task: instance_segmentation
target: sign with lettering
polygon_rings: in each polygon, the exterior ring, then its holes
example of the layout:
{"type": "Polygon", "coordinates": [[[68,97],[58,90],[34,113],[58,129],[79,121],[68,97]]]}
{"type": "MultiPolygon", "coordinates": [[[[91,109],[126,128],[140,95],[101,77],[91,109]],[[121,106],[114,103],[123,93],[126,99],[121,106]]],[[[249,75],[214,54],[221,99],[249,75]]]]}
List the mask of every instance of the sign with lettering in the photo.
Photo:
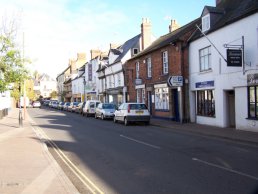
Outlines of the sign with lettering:
{"type": "Polygon", "coordinates": [[[171,76],[167,79],[169,80],[167,81],[169,86],[172,87],[179,87],[183,86],[183,76],[171,76]]]}
{"type": "Polygon", "coordinates": [[[247,85],[250,86],[254,85],[258,85],[258,74],[248,74],[247,77],[247,85]]]}
{"type": "Polygon", "coordinates": [[[236,49],[227,49],[227,66],[238,67],[242,67],[242,50],[236,49]]]}
{"type": "Polygon", "coordinates": [[[214,87],[214,81],[206,81],[202,82],[198,82],[194,85],[196,85],[196,88],[201,88],[214,87]]]}

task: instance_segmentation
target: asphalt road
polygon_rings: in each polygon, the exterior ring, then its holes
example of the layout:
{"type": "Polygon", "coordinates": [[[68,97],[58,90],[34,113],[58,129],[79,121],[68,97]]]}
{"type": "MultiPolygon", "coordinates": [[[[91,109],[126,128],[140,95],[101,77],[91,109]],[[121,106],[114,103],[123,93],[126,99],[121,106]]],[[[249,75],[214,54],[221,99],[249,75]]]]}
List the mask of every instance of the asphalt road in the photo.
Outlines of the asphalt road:
{"type": "Polygon", "coordinates": [[[173,194],[250,194],[258,193],[258,147],[251,145],[244,145],[237,142],[230,141],[193,134],[171,131],[167,129],[154,126],[136,125],[125,126],[122,124],[116,124],[109,120],[97,120],[93,117],[87,118],[74,113],[62,112],[52,109],[43,108],[41,109],[29,109],[28,111],[30,116],[51,140],[52,144],[48,144],[51,152],[56,159],[77,188],[82,193],[90,193],[153,194],[160,194],[164,193],[173,194]],[[58,149],[68,158],[69,162],[60,159],[60,154],[54,151],[58,149]]]}

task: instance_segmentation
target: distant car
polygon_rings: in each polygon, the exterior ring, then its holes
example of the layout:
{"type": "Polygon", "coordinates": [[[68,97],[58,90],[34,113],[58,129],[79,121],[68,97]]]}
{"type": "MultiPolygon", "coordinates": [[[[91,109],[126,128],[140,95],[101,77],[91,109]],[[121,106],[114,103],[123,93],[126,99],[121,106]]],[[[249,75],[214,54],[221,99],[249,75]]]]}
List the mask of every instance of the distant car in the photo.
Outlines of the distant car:
{"type": "Polygon", "coordinates": [[[70,106],[70,102],[65,102],[65,104],[63,106],[63,110],[66,110],[67,112],[68,108],[69,104],[70,106]]]}
{"type": "Polygon", "coordinates": [[[59,102],[57,101],[53,101],[52,104],[52,108],[56,108],[57,109],[59,102]]]}
{"type": "Polygon", "coordinates": [[[74,102],[72,103],[71,112],[75,112],[76,107],[78,106],[79,102],[74,102]]]}
{"type": "Polygon", "coordinates": [[[98,104],[98,105],[96,109],[95,116],[95,118],[101,118],[103,120],[107,118],[112,118],[114,117],[114,113],[116,109],[116,105],[112,103],[102,103],[98,104]]]}
{"type": "Polygon", "coordinates": [[[82,102],[80,103],[76,106],[75,111],[77,113],[82,114],[82,110],[86,103],[87,102],[82,102]]]}
{"type": "Polygon", "coordinates": [[[115,111],[113,120],[116,124],[117,121],[123,121],[126,126],[131,122],[143,122],[147,125],[149,125],[150,121],[150,114],[145,104],[143,103],[124,103],[119,106],[118,110],[115,111]]]}
{"type": "Polygon", "coordinates": [[[38,101],[34,101],[32,105],[33,108],[40,108],[41,107],[41,103],[38,101]]]}
{"type": "Polygon", "coordinates": [[[62,110],[64,103],[65,102],[59,102],[57,106],[58,111],[59,110],[62,110]]]}
{"type": "Polygon", "coordinates": [[[89,116],[94,116],[95,114],[96,107],[97,107],[99,103],[102,103],[98,100],[88,100],[85,105],[83,109],[83,113],[82,111],[83,116],[86,115],[86,117],[89,116]]]}

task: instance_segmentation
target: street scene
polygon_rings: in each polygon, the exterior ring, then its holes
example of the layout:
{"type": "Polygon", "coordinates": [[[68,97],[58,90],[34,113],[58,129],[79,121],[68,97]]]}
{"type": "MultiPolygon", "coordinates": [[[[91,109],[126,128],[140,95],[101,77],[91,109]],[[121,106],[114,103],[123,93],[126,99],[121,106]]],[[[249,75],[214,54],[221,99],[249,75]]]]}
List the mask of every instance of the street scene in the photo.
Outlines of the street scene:
{"type": "Polygon", "coordinates": [[[14,194],[55,193],[65,193],[152,194],[258,194],[258,17],[258,0],[215,0],[191,1],[149,1],[111,2],[107,0],[82,1],[78,0],[53,1],[5,0],[0,2],[0,74],[0,193],[14,194]]]}

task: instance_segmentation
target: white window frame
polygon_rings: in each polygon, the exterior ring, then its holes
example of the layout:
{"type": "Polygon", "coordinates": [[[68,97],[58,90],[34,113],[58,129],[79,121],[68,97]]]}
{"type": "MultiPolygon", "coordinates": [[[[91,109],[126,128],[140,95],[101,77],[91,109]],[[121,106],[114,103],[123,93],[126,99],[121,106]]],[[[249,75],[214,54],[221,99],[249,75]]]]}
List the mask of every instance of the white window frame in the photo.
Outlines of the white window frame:
{"type": "Polygon", "coordinates": [[[145,89],[143,87],[142,92],[142,103],[145,103],[145,89]]]}
{"type": "Polygon", "coordinates": [[[168,51],[164,51],[163,53],[162,51],[162,56],[163,70],[163,74],[168,74],[168,51]]]}
{"type": "Polygon", "coordinates": [[[158,110],[169,111],[169,89],[166,87],[157,87],[159,88],[155,88],[155,109],[158,110]]]}
{"type": "Polygon", "coordinates": [[[140,89],[137,89],[136,92],[136,97],[137,103],[140,103],[140,89]]]}
{"type": "Polygon", "coordinates": [[[136,62],[136,79],[140,78],[139,77],[139,72],[140,74],[139,69],[140,69],[139,66],[139,62],[136,62]]]}
{"type": "Polygon", "coordinates": [[[203,48],[199,50],[199,64],[200,72],[209,71],[211,70],[211,46],[210,46],[203,48]]]}
{"type": "Polygon", "coordinates": [[[139,50],[138,48],[133,48],[133,55],[134,55],[138,54],[139,50]]]}
{"type": "Polygon", "coordinates": [[[121,77],[119,72],[117,75],[118,86],[121,86],[121,77]]]}
{"type": "Polygon", "coordinates": [[[202,32],[205,32],[209,30],[210,28],[210,14],[208,14],[202,17],[202,32]]]}
{"type": "Polygon", "coordinates": [[[152,77],[152,69],[151,58],[149,58],[151,57],[147,58],[147,77],[150,78],[152,77]]]}

